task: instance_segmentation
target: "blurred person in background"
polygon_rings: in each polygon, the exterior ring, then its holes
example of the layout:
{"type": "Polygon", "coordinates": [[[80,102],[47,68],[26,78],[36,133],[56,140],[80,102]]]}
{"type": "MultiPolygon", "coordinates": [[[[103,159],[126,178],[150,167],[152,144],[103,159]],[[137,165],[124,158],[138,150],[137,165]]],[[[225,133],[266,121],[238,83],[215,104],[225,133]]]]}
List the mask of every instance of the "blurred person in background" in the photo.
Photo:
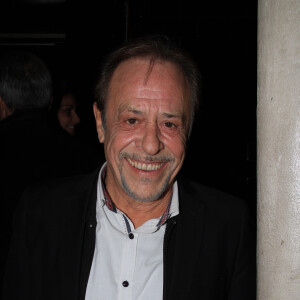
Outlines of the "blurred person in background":
{"type": "MultiPolygon", "coordinates": [[[[93,148],[78,140],[74,140],[67,132],[60,127],[58,119],[56,114],[57,128],[49,124],[49,111],[52,100],[52,79],[49,71],[44,62],[33,53],[18,51],[11,51],[0,54],[0,174],[0,223],[2,242],[0,261],[0,280],[2,280],[10,240],[13,215],[22,191],[28,186],[38,181],[57,177],[61,177],[85,173],[94,170],[99,164],[101,157],[93,148]],[[61,130],[65,135],[60,134],[57,129],[61,130]]],[[[76,114],[77,121],[72,123],[74,125],[80,121],[76,114]]],[[[70,133],[75,132],[71,129],[70,133]]]]}
{"type": "Polygon", "coordinates": [[[76,125],[80,123],[80,119],[76,111],[77,106],[75,98],[71,93],[64,95],[62,99],[61,98],[61,103],[59,109],[57,113],[57,117],[59,121],[61,128],[67,132],[68,134],[73,135],[75,134],[75,129],[76,125]]]}
{"type": "Polygon", "coordinates": [[[50,175],[48,164],[49,150],[49,129],[46,116],[51,102],[52,94],[52,82],[50,74],[44,62],[34,54],[26,52],[14,51],[1,53],[0,58],[0,167],[1,165],[0,196],[1,214],[0,221],[2,242],[0,262],[1,278],[1,282],[11,233],[11,226],[12,216],[20,194],[23,189],[29,184],[37,180],[50,175]]]}
{"type": "Polygon", "coordinates": [[[78,111],[79,107],[80,95],[75,83],[75,79],[68,76],[66,71],[66,74],[62,76],[58,76],[54,75],[53,82],[53,97],[50,110],[49,109],[48,118],[49,123],[56,136],[56,145],[53,149],[51,157],[54,165],[57,165],[56,172],[56,177],[59,177],[67,175],[74,175],[82,173],[86,173],[95,169],[98,165],[99,161],[104,160],[104,157],[93,144],[89,143],[87,139],[84,139],[84,131],[79,132],[80,121],[81,122],[78,111]]]}
{"type": "Polygon", "coordinates": [[[77,99],[78,98],[77,93],[75,86],[72,81],[73,80],[68,79],[64,79],[59,81],[54,89],[53,101],[51,107],[50,113],[52,122],[56,129],[62,133],[61,129],[66,133],[72,136],[74,136],[76,132],[76,127],[81,121],[77,111],[78,106],[77,99]]]}

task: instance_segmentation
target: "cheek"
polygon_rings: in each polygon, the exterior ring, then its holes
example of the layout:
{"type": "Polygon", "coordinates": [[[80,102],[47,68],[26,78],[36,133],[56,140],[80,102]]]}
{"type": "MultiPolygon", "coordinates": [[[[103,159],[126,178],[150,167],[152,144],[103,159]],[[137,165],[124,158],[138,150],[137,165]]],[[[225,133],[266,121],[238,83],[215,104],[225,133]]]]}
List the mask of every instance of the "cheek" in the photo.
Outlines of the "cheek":
{"type": "Polygon", "coordinates": [[[118,158],[119,155],[121,151],[133,144],[136,138],[136,135],[131,131],[121,130],[117,129],[117,125],[116,127],[112,127],[106,135],[104,143],[105,143],[105,147],[106,155],[112,158],[112,156],[118,158]]]}
{"type": "Polygon", "coordinates": [[[180,161],[184,159],[186,146],[185,142],[185,138],[183,138],[180,136],[175,136],[177,137],[169,138],[166,140],[165,141],[165,145],[167,149],[171,152],[176,159],[180,161]]]}
{"type": "Polygon", "coordinates": [[[66,125],[70,120],[70,117],[65,114],[66,113],[61,112],[60,111],[57,115],[59,121],[62,125],[66,125]]]}

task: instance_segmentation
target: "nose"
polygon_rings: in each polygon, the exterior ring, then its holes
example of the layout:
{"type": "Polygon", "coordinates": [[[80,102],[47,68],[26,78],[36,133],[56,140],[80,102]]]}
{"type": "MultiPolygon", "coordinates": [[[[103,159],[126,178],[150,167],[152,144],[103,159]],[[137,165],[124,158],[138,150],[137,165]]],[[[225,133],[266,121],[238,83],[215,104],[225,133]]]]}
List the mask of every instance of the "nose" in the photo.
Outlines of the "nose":
{"type": "Polygon", "coordinates": [[[142,141],[142,147],[145,153],[149,155],[155,155],[164,149],[164,145],[160,138],[160,132],[158,126],[155,124],[148,124],[145,129],[144,136],[143,134],[142,141]]]}
{"type": "Polygon", "coordinates": [[[80,123],[80,119],[77,113],[75,112],[77,111],[73,111],[72,117],[72,121],[73,125],[79,124],[80,123]]]}

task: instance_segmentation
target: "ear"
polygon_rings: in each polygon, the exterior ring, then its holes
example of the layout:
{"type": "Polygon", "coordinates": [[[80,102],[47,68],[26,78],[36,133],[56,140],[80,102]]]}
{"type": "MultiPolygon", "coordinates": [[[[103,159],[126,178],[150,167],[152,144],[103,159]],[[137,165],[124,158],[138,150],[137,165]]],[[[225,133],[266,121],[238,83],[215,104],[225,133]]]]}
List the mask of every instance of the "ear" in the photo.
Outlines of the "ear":
{"type": "Polygon", "coordinates": [[[105,139],[105,131],[103,127],[101,115],[101,111],[98,108],[96,102],[95,102],[93,106],[93,109],[96,122],[96,127],[98,134],[98,138],[101,144],[102,143],[103,143],[105,139]]]}

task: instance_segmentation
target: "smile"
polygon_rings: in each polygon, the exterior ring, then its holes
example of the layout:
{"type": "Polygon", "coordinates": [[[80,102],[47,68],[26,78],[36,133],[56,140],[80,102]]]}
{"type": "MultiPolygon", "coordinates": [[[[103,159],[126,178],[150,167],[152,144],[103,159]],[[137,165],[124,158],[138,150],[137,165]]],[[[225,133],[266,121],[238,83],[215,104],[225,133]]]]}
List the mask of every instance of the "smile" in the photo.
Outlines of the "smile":
{"type": "Polygon", "coordinates": [[[127,159],[131,166],[132,166],[140,170],[147,171],[154,171],[159,169],[165,164],[163,163],[143,163],[130,160],[132,159],[127,158],[127,159]]]}

